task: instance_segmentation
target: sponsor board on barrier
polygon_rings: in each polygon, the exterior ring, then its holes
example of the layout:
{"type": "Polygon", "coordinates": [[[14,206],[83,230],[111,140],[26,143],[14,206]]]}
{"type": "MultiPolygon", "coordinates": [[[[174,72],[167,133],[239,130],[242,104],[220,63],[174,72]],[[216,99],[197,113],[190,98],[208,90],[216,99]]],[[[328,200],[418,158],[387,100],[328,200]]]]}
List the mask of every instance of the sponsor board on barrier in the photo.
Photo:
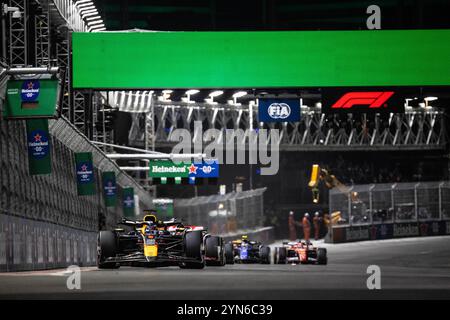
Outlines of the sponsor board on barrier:
{"type": "Polygon", "coordinates": [[[356,241],[369,240],[376,240],[418,236],[429,236],[446,235],[450,234],[450,221],[420,221],[422,222],[378,224],[355,227],[347,226],[337,226],[333,227],[331,241],[335,243],[356,241]]]}
{"type": "Polygon", "coordinates": [[[352,241],[365,240],[369,239],[369,231],[367,227],[360,227],[362,228],[352,229],[350,228],[346,230],[345,237],[346,241],[352,241]]]}
{"type": "Polygon", "coordinates": [[[394,224],[393,236],[395,237],[399,237],[418,236],[419,234],[419,229],[417,223],[408,223],[406,224],[394,224]]]}

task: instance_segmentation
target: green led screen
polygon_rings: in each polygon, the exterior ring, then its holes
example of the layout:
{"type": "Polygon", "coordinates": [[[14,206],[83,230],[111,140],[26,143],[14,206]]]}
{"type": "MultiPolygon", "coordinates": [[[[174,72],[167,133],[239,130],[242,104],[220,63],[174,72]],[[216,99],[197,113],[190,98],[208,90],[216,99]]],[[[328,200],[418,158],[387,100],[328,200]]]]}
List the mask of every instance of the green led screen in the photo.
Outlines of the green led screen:
{"type": "Polygon", "coordinates": [[[72,33],[73,63],[73,88],[137,89],[144,88],[222,88],[364,86],[407,86],[450,85],[450,30],[378,30],[374,31],[279,31],[257,32],[126,32],[72,33]]]}

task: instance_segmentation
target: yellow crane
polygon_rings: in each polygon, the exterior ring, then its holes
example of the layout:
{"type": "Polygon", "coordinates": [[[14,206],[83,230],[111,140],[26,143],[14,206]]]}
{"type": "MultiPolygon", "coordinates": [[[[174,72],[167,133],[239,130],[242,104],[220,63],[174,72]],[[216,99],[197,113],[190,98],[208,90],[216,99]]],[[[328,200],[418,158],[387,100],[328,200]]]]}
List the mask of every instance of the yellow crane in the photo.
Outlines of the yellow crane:
{"type": "MultiPolygon", "coordinates": [[[[319,191],[318,187],[320,182],[323,181],[328,189],[336,188],[342,193],[346,194],[350,194],[352,202],[359,202],[358,192],[351,192],[350,188],[345,185],[338,180],[335,175],[331,174],[326,169],[322,168],[317,164],[314,164],[312,167],[311,177],[310,181],[308,185],[312,192],[313,198],[313,203],[319,203],[319,191]]],[[[332,213],[330,219],[325,223],[327,224],[331,222],[333,224],[337,223],[341,218],[341,213],[338,211],[332,213]]]]}

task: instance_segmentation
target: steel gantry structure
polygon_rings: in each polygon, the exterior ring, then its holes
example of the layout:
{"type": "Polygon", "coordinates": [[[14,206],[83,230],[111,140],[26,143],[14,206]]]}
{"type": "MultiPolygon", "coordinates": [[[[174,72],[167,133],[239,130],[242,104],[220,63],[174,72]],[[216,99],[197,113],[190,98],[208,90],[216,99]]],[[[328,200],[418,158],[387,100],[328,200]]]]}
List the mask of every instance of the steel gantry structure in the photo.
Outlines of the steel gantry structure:
{"type": "Polygon", "coordinates": [[[353,151],[358,150],[420,150],[445,149],[446,135],[445,115],[443,111],[430,107],[425,108],[421,107],[417,108],[406,107],[406,112],[386,115],[374,114],[370,115],[364,114],[323,114],[319,106],[311,107],[301,106],[301,122],[266,123],[258,122],[258,110],[256,106],[211,105],[206,103],[194,104],[155,101],[151,109],[146,113],[135,113],[129,137],[131,145],[148,147],[150,143],[154,143],[156,147],[166,147],[173,146],[172,134],[175,129],[187,129],[193,133],[193,139],[203,132],[194,132],[194,121],[201,121],[203,130],[211,128],[219,129],[224,136],[226,129],[242,129],[243,131],[265,129],[278,129],[280,134],[280,150],[288,151],[327,150],[353,151]],[[148,138],[153,137],[154,141],[148,138]]]}
{"type": "Polygon", "coordinates": [[[3,44],[4,61],[10,68],[31,67],[29,66],[44,67],[59,66],[64,79],[61,107],[62,115],[72,122],[75,126],[91,138],[93,134],[93,118],[90,114],[98,100],[99,93],[88,94],[76,90],[72,92],[71,85],[70,37],[72,32],[89,32],[105,30],[104,25],[93,2],[88,0],[11,0],[2,2],[2,16],[4,5],[8,8],[5,26],[3,44]]]}

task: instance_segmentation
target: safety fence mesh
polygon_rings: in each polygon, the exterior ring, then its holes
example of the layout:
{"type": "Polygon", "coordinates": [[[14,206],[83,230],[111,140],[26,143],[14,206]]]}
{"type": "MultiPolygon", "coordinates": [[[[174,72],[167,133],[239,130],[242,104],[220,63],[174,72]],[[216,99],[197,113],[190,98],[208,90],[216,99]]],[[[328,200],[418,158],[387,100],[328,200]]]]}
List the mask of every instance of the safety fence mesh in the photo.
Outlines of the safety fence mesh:
{"type": "MultiPolygon", "coordinates": [[[[26,143],[26,122],[22,120],[7,121],[0,117],[0,213],[59,225],[87,231],[97,231],[100,225],[111,227],[117,222],[122,213],[122,207],[119,200],[115,208],[106,208],[102,192],[101,171],[115,171],[119,198],[123,187],[133,187],[139,199],[139,207],[144,208],[152,208],[152,197],[134,180],[124,172],[99,149],[94,145],[71,124],[64,118],[49,121],[52,168],[52,173],[47,175],[30,175],[28,168],[28,151],[26,143]],[[92,196],[78,196],[75,169],[75,160],[73,155],[77,152],[92,152],[97,194],[92,196]]],[[[0,112],[3,107],[5,89],[4,84],[0,91],[0,112]]]]}
{"type": "Polygon", "coordinates": [[[398,222],[411,222],[425,220],[450,220],[450,182],[446,181],[436,182],[399,183],[391,184],[353,185],[347,194],[335,189],[331,190],[329,196],[329,209],[331,213],[339,211],[341,214],[341,219],[339,223],[345,225],[353,225],[377,223],[398,222]]]}
{"type": "Polygon", "coordinates": [[[257,228],[262,226],[264,221],[263,210],[263,194],[267,188],[262,188],[251,190],[238,192],[234,192],[223,195],[216,195],[196,197],[189,199],[174,199],[174,213],[176,217],[195,225],[206,226],[211,233],[216,234],[223,234],[232,233],[241,230],[248,230],[257,228]]]}

